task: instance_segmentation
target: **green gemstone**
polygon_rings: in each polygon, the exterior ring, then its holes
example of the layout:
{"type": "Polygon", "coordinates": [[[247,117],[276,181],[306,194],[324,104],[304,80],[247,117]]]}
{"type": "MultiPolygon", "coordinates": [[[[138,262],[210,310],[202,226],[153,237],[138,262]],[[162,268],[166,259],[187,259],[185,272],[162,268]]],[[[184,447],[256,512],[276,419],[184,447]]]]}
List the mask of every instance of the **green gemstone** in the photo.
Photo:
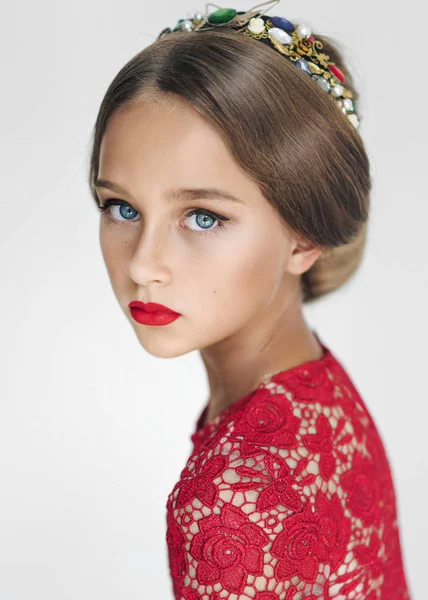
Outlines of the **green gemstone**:
{"type": "Polygon", "coordinates": [[[220,9],[211,13],[208,17],[208,22],[212,24],[224,24],[230,22],[235,16],[237,12],[235,9],[220,9]]]}

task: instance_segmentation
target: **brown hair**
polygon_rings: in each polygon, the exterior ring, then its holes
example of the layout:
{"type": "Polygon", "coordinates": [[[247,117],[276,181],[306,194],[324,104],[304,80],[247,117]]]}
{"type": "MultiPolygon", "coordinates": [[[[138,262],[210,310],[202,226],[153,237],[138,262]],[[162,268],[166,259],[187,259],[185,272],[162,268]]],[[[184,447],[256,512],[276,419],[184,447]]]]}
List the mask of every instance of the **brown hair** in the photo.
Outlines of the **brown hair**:
{"type": "MultiPolygon", "coordinates": [[[[327,94],[307,75],[276,50],[238,32],[224,28],[199,32],[178,31],[163,36],[134,56],[119,72],[110,85],[103,99],[94,128],[89,178],[92,195],[98,204],[94,183],[98,174],[101,141],[108,121],[114,112],[147,100],[180,99],[189,102],[218,132],[240,166],[258,185],[266,199],[276,208],[285,225],[324,250],[309,270],[301,276],[302,302],[309,302],[342,286],[356,270],[362,259],[366,238],[371,182],[368,157],[359,133],[327,94]]],[[[358,92],[354,89],[352,78],[334,44],[326,37],[313,33],[314,37],[324,43],[323,49],[344,73],[346,87],[352,91],[355,110],[358,115],[358,92]]]]}

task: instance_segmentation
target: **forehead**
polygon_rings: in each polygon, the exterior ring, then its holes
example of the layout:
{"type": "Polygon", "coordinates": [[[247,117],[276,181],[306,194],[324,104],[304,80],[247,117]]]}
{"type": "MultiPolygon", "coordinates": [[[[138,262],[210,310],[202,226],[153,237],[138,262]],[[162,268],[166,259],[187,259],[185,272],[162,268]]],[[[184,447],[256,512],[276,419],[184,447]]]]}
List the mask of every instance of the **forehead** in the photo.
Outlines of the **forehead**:
{"type": "Polygon", "coordinates": [[[225,187],[229,186],[242,194],[259,192],[259,188],[240,167],[223,141],[219,133],[192,107],[184,102],[167,102],[145,102],[113,114],[108,123],[101,144],[100,154],[99,177],[112,180],[127,185],[144,181],[149,185],[153,183],[169,185],[208,185],[225,187]]]}

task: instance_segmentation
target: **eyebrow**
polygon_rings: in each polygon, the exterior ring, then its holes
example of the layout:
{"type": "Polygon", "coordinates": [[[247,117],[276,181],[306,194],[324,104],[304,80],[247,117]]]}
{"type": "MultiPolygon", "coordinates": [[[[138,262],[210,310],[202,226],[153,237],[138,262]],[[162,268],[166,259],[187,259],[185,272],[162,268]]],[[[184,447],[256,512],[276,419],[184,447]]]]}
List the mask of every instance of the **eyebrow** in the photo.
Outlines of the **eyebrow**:
{"type": "MultiPolygon", "coordinates": [[[[176,200],[181,201],[192,201],[200,199],[216,200],[216,199],[242,203],[244,203],[243,200],[224,190],[213,187],[203,188],[179,188],[168,190],[165,195],[166,199],[170,201],[176,200]]],[[[118,184],[105,179],[97,179],[94,185],[95,187],[107,189],[117,194],[126,195],[135,201],[132,195],[124,188],[118,184]]]]}

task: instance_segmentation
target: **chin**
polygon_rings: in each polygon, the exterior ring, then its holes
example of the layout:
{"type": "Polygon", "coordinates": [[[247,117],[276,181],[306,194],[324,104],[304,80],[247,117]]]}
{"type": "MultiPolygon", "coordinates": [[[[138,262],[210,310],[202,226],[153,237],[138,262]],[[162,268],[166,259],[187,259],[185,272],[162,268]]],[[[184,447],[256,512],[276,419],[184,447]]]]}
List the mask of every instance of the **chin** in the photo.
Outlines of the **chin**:
{"type": "Polygon", "coordinates": [[[184,346],[178,339],[170,338],[166,335],[162,335],[162,332],[158,332],[160,328],[151,328],[153,331],[147,333],[144,331],[140,331],[136,332],[138,340],[143,348],[151,355],[158,358],[176,358],[184,355],[194,350],[194,347],[184,346]],[[158,330],[155,333],[154,329],[158,330]]]}

